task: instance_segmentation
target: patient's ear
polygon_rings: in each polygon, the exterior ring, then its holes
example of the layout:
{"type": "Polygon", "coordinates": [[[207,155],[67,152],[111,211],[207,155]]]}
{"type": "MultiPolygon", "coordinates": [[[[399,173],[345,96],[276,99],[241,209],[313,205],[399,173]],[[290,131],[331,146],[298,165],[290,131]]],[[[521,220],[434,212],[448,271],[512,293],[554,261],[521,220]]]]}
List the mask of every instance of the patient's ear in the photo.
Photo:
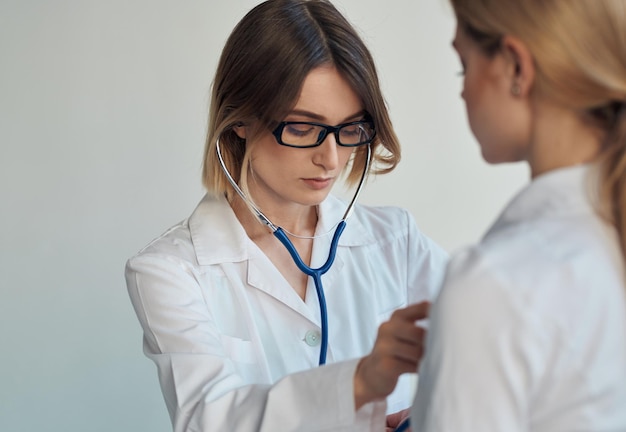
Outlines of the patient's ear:
{"type": "Polygon", "coordinates": [[[512,89],[515,89],[516,96],[528,96],[533,86],[536,72],[533,57],[526,45],[522,41],[515,37],[511,36],[505,36],[502,41],[503,50],[509,61],[509,75],[512,85],[512,89]]]}
{"type": "Polygon", "coordinates": [[[233,130],[239,138],[244,139],[245,141],[247,133],[246,126],[242,123],[240,122],[233,126],[233,130]]]}

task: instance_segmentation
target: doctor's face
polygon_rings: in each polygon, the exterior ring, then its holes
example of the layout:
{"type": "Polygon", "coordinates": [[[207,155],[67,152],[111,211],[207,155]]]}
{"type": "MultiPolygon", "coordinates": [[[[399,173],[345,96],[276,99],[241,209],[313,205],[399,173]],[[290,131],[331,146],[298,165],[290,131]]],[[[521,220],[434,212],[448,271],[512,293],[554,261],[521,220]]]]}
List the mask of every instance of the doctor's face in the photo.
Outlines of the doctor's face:
{"type": "MultiPolygon", "coordinates": [[[[333,185],[344,169],[355,148],[338,146],[334,134],[329,133],[320,146],[307,148],[296,148],[280,145],[271,131],[267,130],[247,140],[250,156],[250,171],[248,183],[252,197],[261,207],[289,205],[293,204],[305,206],[317,205],[327,197],[333,185]]],[[[334,67],[318,67],[309,73],[304,81],[297,103],[289,114],[282,121],[313,122],[334,126],[348,122],[362,120],[364,116],[364,109],[362,101],[349,84],[334,67]]],[[[297,134],[302,131],[294,130],[297,134]]]]}
{"type": "Polygon", "coordinates": [[[457,52],[463,68],[463,90],[461,96],[464,100],[470,128],[480,145],[483,158],[490,163],[514,162],[527,159],[528,145],[523,128],[523,116],[519,115],[519,104],[516,104],[511,92],[512,85],[509,72],[511,65],[503,52],[499,51],[492,55],[487,55],[479,45],[458,26],[452,45],[457,52]]]}

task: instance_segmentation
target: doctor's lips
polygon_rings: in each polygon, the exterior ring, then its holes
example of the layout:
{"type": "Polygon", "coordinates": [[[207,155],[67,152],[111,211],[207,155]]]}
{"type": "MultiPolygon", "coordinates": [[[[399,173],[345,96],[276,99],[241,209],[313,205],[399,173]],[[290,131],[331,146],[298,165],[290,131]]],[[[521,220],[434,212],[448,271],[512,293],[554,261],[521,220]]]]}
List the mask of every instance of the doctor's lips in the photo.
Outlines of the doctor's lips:
{"type": "Polygon", "coordinates": [[[320,177],[316,178],[304,178],[303,180],[307,185],[313,189],[318,190],[323,189],[331,185],[333,181],[333,177],[327,178],[323,178],[320,177]]]}

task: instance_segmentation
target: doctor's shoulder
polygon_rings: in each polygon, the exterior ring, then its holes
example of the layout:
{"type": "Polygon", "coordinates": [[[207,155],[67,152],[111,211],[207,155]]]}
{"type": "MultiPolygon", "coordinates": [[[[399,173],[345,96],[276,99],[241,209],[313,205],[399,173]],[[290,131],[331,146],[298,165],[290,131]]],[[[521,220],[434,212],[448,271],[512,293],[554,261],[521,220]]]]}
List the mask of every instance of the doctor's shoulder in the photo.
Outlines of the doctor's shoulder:
{"type": "Polygon", "coordinates": [[[192,241],[187,218],[165,231],[160,235],[152,240],[126,261],[125,273],[127,278],[131,277],[134,273],[157,272],[161,269],[168,267],[177,268],[192,268],[198,265],[197,255],[192,241]]]}
{"type": "Polygon", "coordinates": [[[150,241],[127,261],[131,261],[143,256],[152,255],[158,255],[178,257],[192,261],[195,261],[195,254],[189,227],[189,220],[185,219],[172,226],[150,241]]]}
{"type": "MultiPolygon", "coordinates": [[[[429,293],[429,298],[434,298],[438,292],[445,273],[449,258],[449,253],[426,234],[420,230],[415,219],[409,210],[398,206],[382,206],[356,205],[354,217],[365,226],[379,242],[388,242],[394,244],[403,251],[402,256],[406,257],[406,269],[409,285],[419,285],[414,287],[418,293],[426,289],[429,293]]],[[[410,297],[409,302],[419,300],[410,297]]]]}
{"type": "Polygon", "coordinates": [[[427,242],[433,242],[427,235],[420,230],[414,217],[407,209],[397,206],[380,206],[361,204],[356,204],[353,217],[358,220],[379,238],[392,238],[414,236],[417,241],[429,240],[427,242]]]}

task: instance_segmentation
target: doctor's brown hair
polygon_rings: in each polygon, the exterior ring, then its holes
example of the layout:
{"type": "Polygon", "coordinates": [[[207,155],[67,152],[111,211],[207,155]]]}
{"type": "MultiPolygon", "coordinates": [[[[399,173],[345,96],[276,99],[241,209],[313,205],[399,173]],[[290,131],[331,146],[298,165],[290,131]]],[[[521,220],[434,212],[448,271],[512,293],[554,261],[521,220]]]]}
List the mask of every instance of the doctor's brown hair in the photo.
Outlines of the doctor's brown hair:
{"type": "MultiPolygon", "coordinates": [[[[249,166],[245,143],[232,128],[242,124],[258,126],[256,132],[274,129],[295,105],[304,80],[312,69],[322,66],[334,66],[362,100],[365,110],[372,116],[376,129],[376,138],[371,145],[373,158],[370,171],[376,174],[386,173],[394,169],[400,160],[400,146],[392,125],[380,87],[374,62],[369,51],[353,27],[331,3],[325,0],[270,0],[257,5],[238,23],[225,44],[213,82],[208,129],[204,152],[203,183],[209,193],[233,196],[233,190],[220,167],[216,152],[216,144],[218,139],[225,164],[234,179],[246,190],[245,179],[249,166]]],[[[355,185],[360,178],[366,159],[366,145],[355,149],[351,169],[346,178],[346,184],[355,185]]]]}
{"type": "Polygon", "coordinates": [[[599,213],[617,227],[620,238],[623,257],[626,252],[626,3],[622,0],[565,1],[560,0],[451,0],[460,28],[479,45],[488,57],[498,50],[502,35],[512,35],[520,39],[529,49],[534,59],[536,75],[533,93],[580,113],[583,119],[592,123],[605,132],[606,138],[598,162],[601,174],[599,213]]]}

